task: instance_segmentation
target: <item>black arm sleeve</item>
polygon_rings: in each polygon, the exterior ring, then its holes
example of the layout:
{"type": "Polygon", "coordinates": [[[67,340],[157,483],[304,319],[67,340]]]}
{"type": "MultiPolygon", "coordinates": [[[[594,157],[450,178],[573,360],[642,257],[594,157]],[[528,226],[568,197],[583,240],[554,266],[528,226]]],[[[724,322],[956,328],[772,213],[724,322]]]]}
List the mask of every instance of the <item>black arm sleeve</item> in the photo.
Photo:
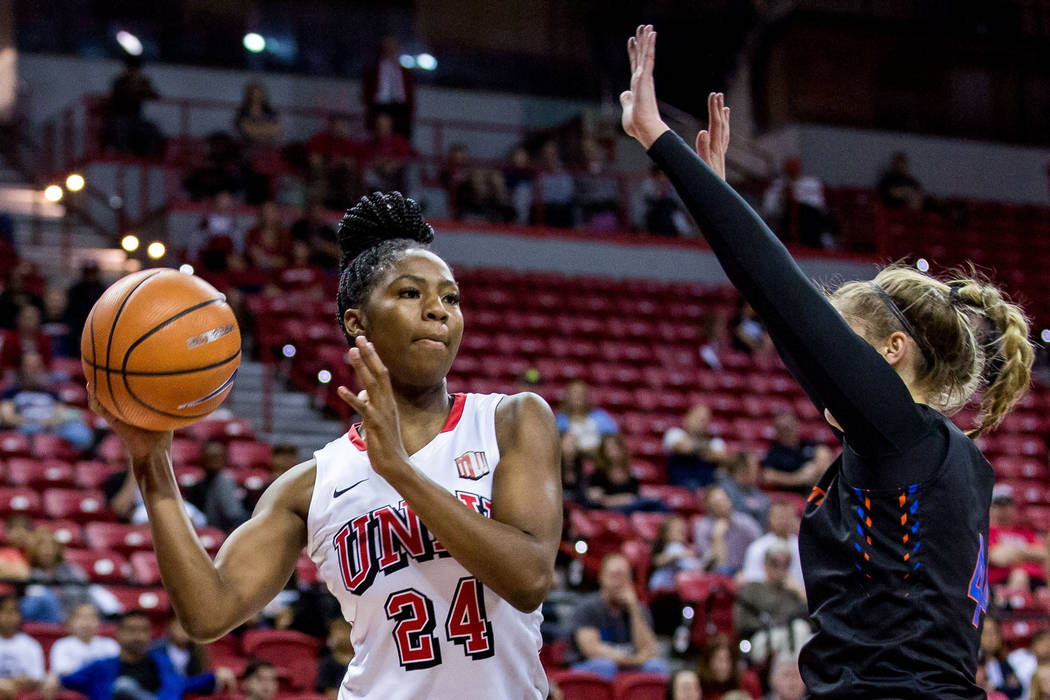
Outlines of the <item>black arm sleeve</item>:
{"type": "Polygon", "coordinates": [[[863,454],[898,452],[925,435],[929,427],[902,380],[880,354],[850,327],[803,272],[758,215],[670,129],[653,143],[648,154],[667,174],[698,224],[730,280],[763,320],[786,365],[821,411],[826,407],[839,422],[853,450],[863,454]]]}

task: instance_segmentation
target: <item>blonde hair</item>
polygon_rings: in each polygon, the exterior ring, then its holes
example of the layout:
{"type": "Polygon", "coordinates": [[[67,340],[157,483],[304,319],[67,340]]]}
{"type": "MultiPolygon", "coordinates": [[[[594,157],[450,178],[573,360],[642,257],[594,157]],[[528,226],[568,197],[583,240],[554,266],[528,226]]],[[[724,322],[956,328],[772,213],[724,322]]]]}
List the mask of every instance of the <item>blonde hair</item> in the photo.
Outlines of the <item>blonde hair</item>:
{"type": "Polygon", "coordinates": [[[1042,664],[1036,668],[1030,683],[1029,700],[1050,700],[1050,694],[1043,692],[1040,682],[1040,676],[1050,675],[1050,665],[1042,664]]]}
{"type": "Polygon", "coordinates": [[[983,390],[977,422],[967,435],[976,437],[998,426],[1029,387],[1034,351],[1028,339],[1029,324],[1024,312],[999,289],[972,270],[955,272],[947,279],[941,280],[896,263],[880,271],[873,281],[847,283],[829,295],[830,301],[846,319],[863,327],[863,335],[870,341],[886,338],[894,332],[902,330],[912,336],[919,350],[914,362],[915,376],[919,388],[925,391],[929,404],[945,415],[953,415],[966,405],[977,391],[983,390]]]}

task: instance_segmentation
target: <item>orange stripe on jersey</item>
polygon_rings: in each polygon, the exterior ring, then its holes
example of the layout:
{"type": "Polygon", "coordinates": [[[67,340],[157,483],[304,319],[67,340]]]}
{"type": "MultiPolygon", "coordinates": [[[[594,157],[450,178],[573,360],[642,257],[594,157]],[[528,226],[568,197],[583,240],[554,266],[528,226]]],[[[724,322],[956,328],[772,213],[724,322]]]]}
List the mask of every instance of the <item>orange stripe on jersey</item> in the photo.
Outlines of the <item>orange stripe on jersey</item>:
{"type": "Polygon", "coordinates": [[[906,500],[906,497],[904,493],[901,493],[899,497],[899,506],[903,508],[905,504],[906,500]]]}
{"type": "Polygon", "coordinates": [[[811,502],[819,496],[821,501],[826,494],[824,490],[816,486],[814,486],[808,498],[807,497],[807,502],[811,502]]]}
{"type": "Polygon", "coordinates": [[[902,526],[906,524],[907,520],[907,514],[905,513],[906,514],[902,514],[900,521],[900,522],[902,526]]]}

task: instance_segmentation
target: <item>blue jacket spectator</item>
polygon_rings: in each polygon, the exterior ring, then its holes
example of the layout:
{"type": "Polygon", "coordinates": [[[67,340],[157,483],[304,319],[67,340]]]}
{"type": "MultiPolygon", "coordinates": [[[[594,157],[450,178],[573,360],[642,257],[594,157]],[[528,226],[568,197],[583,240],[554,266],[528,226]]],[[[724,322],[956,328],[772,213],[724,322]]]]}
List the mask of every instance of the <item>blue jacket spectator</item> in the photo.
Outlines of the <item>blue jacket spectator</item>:
{"type": "Polygon", "coordinates": [[[566,387],[564,398],[556,415],[558,431],[563,434],[568,433],[574,435],[576,448],[581,455],[594,456],[603,436],[620,432],[617,423],[606,411],[591,406],[586,383],[580,380],[575,380],[566,387]]]}

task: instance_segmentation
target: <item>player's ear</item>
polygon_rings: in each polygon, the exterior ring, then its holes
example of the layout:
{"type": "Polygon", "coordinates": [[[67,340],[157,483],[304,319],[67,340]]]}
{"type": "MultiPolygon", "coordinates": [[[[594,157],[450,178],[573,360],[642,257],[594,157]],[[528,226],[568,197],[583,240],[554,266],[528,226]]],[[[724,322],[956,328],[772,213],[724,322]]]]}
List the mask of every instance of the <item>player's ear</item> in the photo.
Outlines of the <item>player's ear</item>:
{"type": "Polygon", "coordinates": [[[913,345],[916,341],[901,331],[895,331],[886,339],[881,349],[881,351],[889,364],[895,366],[902,360],[907,351],[909,339],[913,345]]]}
{"type": "Polygon", "coordinates": [[[344,312],[343,319],[343,325],[348,334],[354,337],[366,334],[364,314],[363,309],[357,308],[349,308],[344,312]]]}

